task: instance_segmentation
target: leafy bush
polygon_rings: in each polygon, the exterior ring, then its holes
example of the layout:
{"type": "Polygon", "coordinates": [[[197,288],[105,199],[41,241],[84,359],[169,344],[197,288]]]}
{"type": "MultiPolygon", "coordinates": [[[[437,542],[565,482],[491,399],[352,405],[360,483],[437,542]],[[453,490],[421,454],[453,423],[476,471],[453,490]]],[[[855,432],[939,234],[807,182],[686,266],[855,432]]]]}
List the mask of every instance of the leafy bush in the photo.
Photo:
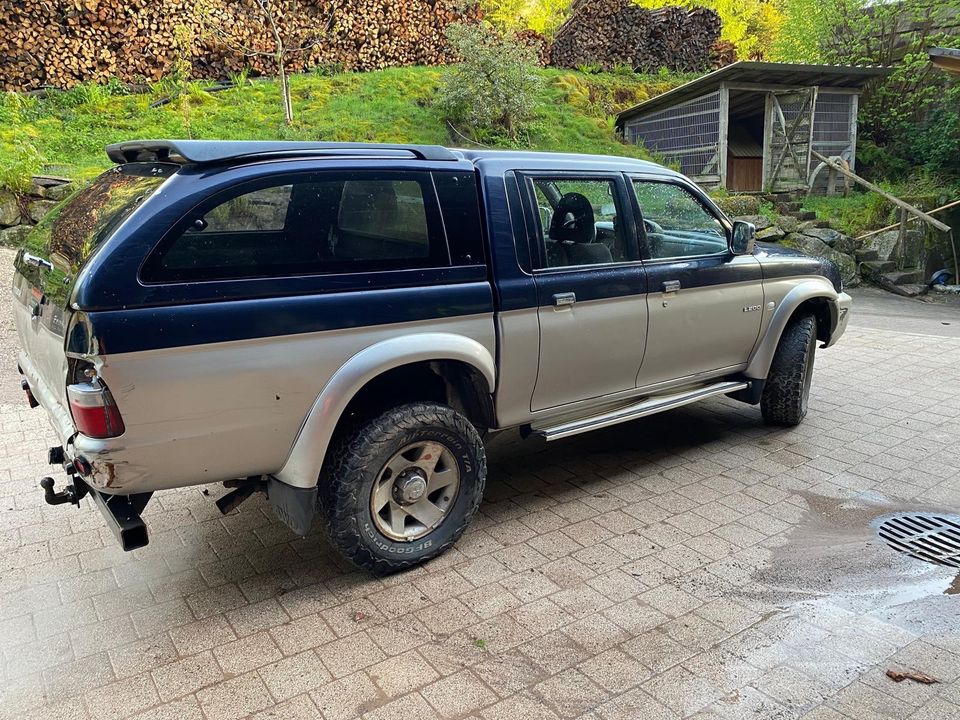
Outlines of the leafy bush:
{"type": "Polygon", "coordinates": [[[9,91],[3,97],[3,101],[0,105],[0,189],[7,189],[17,193],[25,193],[30,189],[32,177],[42,169],[43,159],[35,144],[38,132],[28,125],[24,117],[25,111],[30,109],[31,101],[24,96],[9,91]]]}
{"type": "Polygon", "coordinates": [[[449,26],[447,36],[462,61],[446,71],[437,93],[437,102],[447,121],[484,134],[504,134],[514,139],[521,125],[533,116],[537,94],[540,89],[540,80],[537,74],[537,50],[517,41],[513,33],[500,34],[488,24],[457,24],[449,26]]]}

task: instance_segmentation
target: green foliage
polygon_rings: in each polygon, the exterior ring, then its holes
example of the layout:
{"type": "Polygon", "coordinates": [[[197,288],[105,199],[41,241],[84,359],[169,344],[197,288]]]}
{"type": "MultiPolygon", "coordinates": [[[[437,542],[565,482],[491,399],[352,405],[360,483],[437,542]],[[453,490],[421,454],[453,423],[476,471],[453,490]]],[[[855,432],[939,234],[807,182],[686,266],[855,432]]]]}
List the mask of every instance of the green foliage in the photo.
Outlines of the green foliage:
{"type": "Polygon", "coordinates": [[[506,31],[515,31],[531,29],[551,37],[569,14],[571,0],[480,0],[485,17],[499,29],[506,31]]]}
{"type": "Polygon", "coordinates": [[[437,102],[446,120],[475,132],[486,135],[502,133],[514,140],[523,123],[532,118],[537,93],[540,88],[540,80],[535,71],[537,67],[537,54],[534,49],[518,41],[512,33],[501,34],[488,24],[456,24],[448,27],[447,36],[463,62],[447,70],[437,94],[437,102]]]}
{"type": "Polygon", "coordinates": [[[808,0],[782,0],[786,20],[775,45],[775,60],[851,64],[889,65],[895,68],[889,77],[868,87],[861,99],[859,117],[861,141],[858,151],[858,165],[875,177],[902,178],[918,173],[958,174],[960,167],[960,83],[956,78],[933,67],[927,55],[928,47],[955,44],[955,39],[933,28],[948,27],[956,16],[956,4],[929,0],[900,0],[896,2],[873,2],[869,0],[826,0],[814,4],[808,0]]]}
{"type": "MultiPolygon", "coordinates": [[[[204,93],[195,82],[186,85],[190,98],[192,136],[207,139],[282,139],[450,144],[464,142],[451,134],[434,100],[444,72],[440,68],[410,67],[371,72],[319,76],[312,73],[291,76],[291,91],[298,108],[297,120],[289,126],[284,123],[278,83],[271,80],[249,83],[241,88],[210,94],[204,93]]],[[[39,171],[83,179],[91,178],[110,165],[103,148],[110,143],[142,137],[184,137],[184,119],[177,101],[150,109],[150,102],[171,95],[169,79],[145,94],[115,95],[105,99],[93,92],[88,103],[81,100],[78,91],[50,91],[41,97],[12,94],[0,97],[0,165],[22,167],[14,174],[24,178],[39,171]],[[28,150],[18,150],[24,138],[29,139],[28,150]],[[38,153],[31,156],[14,154],[30,152],[30,147],[38,153]],[[45,165],[38,166],[40,154],[45,165]]],[[[585,75],[570,70],[537,69],[538,87],[531,116],[514,139],[500,133],[483,137],[483,141],[494,146],[648,157],[643,147],[622,144],[614,138],[613,113],[684,81],[688,76],[665,77],[606,73],[585,75]]]]}
{"type": "Polygon", "coordinates": [[[0,111],[0,188],[5,188],[17,193],[25,193],[30,189],[32,176],[38,173],[42,166],[43,159],[36,145],[38,135],[37,131],[25,122],[25,111],[30,109],[32,102],[20,95],[10,92],[4,95],[0,111]]]}

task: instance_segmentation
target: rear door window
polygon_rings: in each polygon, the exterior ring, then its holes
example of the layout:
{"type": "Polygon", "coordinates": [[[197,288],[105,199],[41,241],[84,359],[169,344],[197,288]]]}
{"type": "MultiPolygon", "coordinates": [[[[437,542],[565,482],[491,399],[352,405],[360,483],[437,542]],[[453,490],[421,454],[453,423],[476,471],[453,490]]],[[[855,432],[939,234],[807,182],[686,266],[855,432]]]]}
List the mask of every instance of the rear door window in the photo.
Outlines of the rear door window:
{"type": "Polygon", "coordinates": [[[140,277],[147,282],[216,280],[439,267],[451,264],[430,173],[380,173],[339,175],[330,173],[276,179],[266,186],[263,182],[228,192],[203,205],[183,219],[146,261],[140,277]]]}

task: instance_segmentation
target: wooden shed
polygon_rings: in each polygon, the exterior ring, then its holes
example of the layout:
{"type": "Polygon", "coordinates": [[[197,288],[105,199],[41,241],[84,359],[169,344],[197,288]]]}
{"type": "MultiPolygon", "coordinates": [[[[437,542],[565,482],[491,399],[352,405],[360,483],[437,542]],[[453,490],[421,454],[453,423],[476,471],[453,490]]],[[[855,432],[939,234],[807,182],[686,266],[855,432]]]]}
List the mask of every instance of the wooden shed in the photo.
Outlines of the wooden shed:
{"type": "Polygon", "coordinates": [[[811,162],[811,149],[829,157],[839,157],[855,168],[858,99],[864,85],[875,78],[889,74],[891,68],[740,61],[733,63],[624,111],[617,116],[617,129],[627,141],[642,145],[705,187],[723,187],[736,192],[826,189],[827,173],[816,172],[817,164],[811,162]]]}

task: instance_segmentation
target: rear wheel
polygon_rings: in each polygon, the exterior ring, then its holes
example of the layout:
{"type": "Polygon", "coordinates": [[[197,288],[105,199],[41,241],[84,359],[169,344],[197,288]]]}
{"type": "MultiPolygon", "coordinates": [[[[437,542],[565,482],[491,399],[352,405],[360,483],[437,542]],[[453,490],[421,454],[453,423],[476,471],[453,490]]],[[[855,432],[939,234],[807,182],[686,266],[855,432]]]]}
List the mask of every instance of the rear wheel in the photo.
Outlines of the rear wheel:
{"type": "Polygon", "coordinates": [[[467,419],[449,407],[433,403],[413,403],[394,408],[362,425],[342,441],[325,467],[321,481],[321,504],[333,543],[357,566],[378,574],[394,572],[425,561],[442,553],[460,537],[480,503],[486,476],[485,452],[477,431],[467,419]]]}
{"type": "Polygon", "coordinates": [[[768,424],[787,426],[796,426],[802,421],[807,412],[810,389],[812,382],[817,336],[816,320],[813,316],[804,315],[792,319],[780,338],[762,394],[760,404],[763,417],[768,424]]]}

